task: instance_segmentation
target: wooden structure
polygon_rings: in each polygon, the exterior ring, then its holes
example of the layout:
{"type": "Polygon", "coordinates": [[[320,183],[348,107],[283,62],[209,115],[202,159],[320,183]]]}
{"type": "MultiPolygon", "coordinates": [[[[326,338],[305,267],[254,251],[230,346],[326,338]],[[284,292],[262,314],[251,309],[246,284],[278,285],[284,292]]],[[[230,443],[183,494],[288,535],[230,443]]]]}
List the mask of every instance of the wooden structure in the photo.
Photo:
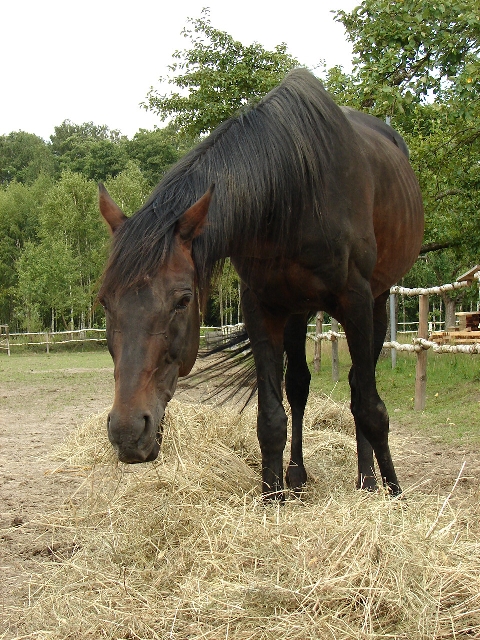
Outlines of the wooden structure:
{"type": "Polygon", "coordinates": [[[480,311],[473,311],[471,312],[458,312],[455,314],[459,320],[459,325],[446,331],[433,332],[430,336],[430,340],[439,344],[465,344],[480,343],[480,311]]]}
{"type": "MultiPolygon", "coordinates": [[[[455,314],[458,319],[458,326],[446,328],[448,330],[435,332],[430,335],[430,340],[440,345],[449,344],[469,344],[480,343],[480,311],[471,311],[469,312],[458,312],[455,314]]],[[[471,285],[475,280],[475,274],[480,272],[480,265],[477,264],[468,271],[457,278],[456,282],[465,282],[471,285]]]]}
{"type": "Polygon", "coordinates": [[[472,284],[475,278],[475,274],[480,271],[480,265],[477,264],[477,265],[472,268],[468,271],[457,278],[456,282],[468,282],[468,284],[472,284]]]}

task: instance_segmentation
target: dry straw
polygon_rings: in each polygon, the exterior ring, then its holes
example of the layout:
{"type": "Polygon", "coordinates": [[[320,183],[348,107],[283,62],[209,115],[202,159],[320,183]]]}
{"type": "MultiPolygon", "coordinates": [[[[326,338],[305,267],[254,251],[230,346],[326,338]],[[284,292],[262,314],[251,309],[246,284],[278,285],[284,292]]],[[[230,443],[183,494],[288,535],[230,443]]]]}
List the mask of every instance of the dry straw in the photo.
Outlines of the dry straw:
{"type": "Polygon", "coordinates": [[[249,639],[330,640],[387,638],[410,639],[480,638],[480,600],[479,501],[423,495],[417,487],[407,491],[402,499],[390,499],[382,493],[367,494],[354,490],[355,446],[350,412],[325,397],[313,401],[308,407],[305,452],[311,482],[301,499],[290,497],[285,504],[263,504],[259,495],[259,459],[254,408],[239,414],[229,410],[172,401],[165,422],[165,437],[159,462],[129,467],[116,463],[106,438],[104,414],[90,419],[61,450],[63,468],[87,468],[85,481],[63,514],[51,523],[56,562],[46,561],[30,586],[30,601],[23,624],[27,637],[47,639],[108,639],[245,640],[249,639]]]}

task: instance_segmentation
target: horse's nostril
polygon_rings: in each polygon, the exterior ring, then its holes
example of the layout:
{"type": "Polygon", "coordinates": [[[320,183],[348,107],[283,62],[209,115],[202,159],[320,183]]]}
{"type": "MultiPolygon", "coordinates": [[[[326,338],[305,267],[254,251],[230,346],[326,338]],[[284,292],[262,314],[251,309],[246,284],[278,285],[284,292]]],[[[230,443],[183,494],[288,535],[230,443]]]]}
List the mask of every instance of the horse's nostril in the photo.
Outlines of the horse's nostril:
{"type": "Polygon", "coordinates": [[[137,444],[140,448],[147,445],[148,442],[151,441],[153,432],[153,420],[151,414],[145,413],[143,416],[143,421],[144,427],[137,444]]]}

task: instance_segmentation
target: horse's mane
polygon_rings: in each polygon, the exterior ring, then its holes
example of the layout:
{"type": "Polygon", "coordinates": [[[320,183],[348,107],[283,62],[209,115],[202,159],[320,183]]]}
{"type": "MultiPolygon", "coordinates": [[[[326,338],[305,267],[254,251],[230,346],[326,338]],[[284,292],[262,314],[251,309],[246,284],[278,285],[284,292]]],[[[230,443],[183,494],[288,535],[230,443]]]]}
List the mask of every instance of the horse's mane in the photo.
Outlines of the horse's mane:
{"type": "Polygon", "coordinates": [[[253,108],[225,122],[180,160],[162,179],[145,205],[119,228],[114,237],[109,261],[104,276],[102,290],[117,290],[141,285],[145,278],[154,274],[165,259],[171,246],[176,223],[180,216],[215,183],[215,190],[204,233],[193,241],[193,254],[200,288],[207,285],[216,263],[229,255],[238,255],[246,244],[253,247],[258,239],[267,242],[269,246],[292,247],[295,243],[299,213],[308,210],[321,219],[326,168],[333,144],[332,133],[339,125],[345,127],[346,119],[315,77],[303,68],[291,73],[253,108]]]}

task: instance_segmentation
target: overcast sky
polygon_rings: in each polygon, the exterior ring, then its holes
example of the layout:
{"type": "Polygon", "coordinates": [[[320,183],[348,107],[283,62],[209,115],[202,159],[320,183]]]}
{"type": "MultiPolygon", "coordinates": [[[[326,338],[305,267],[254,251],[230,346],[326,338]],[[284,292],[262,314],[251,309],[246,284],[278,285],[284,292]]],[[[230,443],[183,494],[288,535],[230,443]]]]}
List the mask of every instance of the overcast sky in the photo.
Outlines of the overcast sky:
{"type": "Polygon", "coordinates": [[[290,54],[312,69],[323,59],[329,67],[340,63],[348,72],[351,68],[351,46],[346,42],[342,25],[334,22],[331,10],[342,9],[350,12],[361,0],[244,0],[237,2],[230,0],[135,0],[127,3],[111,0],[0,0],[1,33],[0,38],[1,82],[0,97],[0,135],[22,129],[48,139],[54,127],[67,118],[77,124],[90,121],[117,129],[130,137],[140,128],[150,129],[161,124],[157,117],[139,107],[151,86],[158,86],[157,78],[167,74],[174,50],[186,48],[189,42],[179,34],[187,24],[187,19],[200,17],[202,7],[209,6],[212,25],[246,44],[256,41],[269,49],[285,41],[290,54]]]}

